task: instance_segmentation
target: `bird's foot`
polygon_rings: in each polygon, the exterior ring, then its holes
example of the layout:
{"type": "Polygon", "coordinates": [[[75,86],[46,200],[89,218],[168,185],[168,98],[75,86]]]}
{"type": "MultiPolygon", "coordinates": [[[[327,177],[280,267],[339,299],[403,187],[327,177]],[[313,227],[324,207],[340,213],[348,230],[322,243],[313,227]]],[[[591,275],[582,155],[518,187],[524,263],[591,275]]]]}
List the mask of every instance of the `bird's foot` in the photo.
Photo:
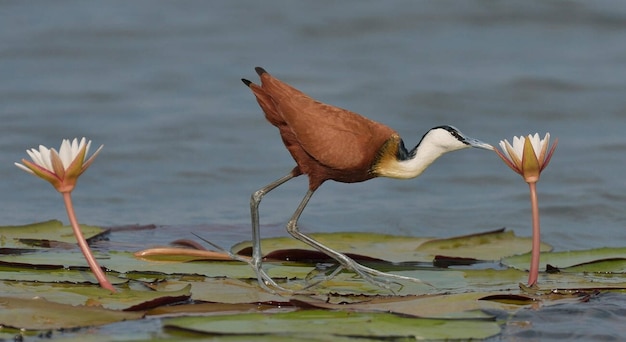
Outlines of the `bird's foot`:
{"type": "Polygon", "coordinates": [[[415,283],[424,284],[432,287],[432,285],[417,278],[410,277],[388,273],[382,272],[372,268],[364,266],[356,262],[352,261],[353,263],[343,266],[346,268],[356,273],[362,278],[372,284],[381,288],[394,292],[397,292],[390,286],[393,284],[399,285],[400,291],[403,287],[401,281],[407,281],[415,283]]]}
{"type": "Polygon", "coordinates": [[[309,289],[315,287],[320,284],[327,281],[331,280],[339,274],[344,269],[343,266],[336,264],[318,264],[315,269],[307,274],[304,280],[307,284],[304,289],[309,289]],[[334,267],[330,273],[329,271],[329,267],[334,267]]]}
{"type": "Polygon", "coordinates": [[[288,289],[277,284],[262,268],[262,262],[257,259],[239,255],[235,254],[216,244],[198,235],[199,234],[191,233],[216,249],[228,255],[231,259],[249,264],[256,273],[259,285],[265,290],[270,293],[277,294],[281,295],[280,291],[284,294],[291,294],[296,291],[288,289]]]}
{"type": "Polygon", "coordinates": [[[297,291],[288,289],[276,283],[265,271],[261,266],[261,263],[255,263],[252,259],[249,263],[256,272],[258,282],[261,287],[266,291],[270,293],[280,295],[285,294],[290,295],[288,294],[293,294],[297,291]]]}
{"type": "Polygon", "coordinates": [[[432,285],[419,279],[415,278],[382,272],[362,265],[350,259],[345,265],[333,264],[334,267],[326,265],[319,265],[315,270],[308,274],[305,280],[308,284],[305,289],[313,288],[323,282],[330,281],[344,270],[352,271],[366,281],[378,287],[395,293],[403,288],[402,282],[412,282],[432,286],[432,285]]]}

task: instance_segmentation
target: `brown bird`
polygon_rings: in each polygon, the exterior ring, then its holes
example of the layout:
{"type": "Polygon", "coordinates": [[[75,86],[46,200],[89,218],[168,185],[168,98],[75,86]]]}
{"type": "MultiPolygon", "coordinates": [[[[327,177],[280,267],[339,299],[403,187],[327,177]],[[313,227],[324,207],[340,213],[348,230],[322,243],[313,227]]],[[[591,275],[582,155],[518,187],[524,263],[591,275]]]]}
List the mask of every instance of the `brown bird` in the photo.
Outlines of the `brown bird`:
{"type": "Polygon", "coordinates": [[[431,128],[413,149],[407,150],[400,136],[391,128],[350,111],[319,102],[289,85],[273,77],[261,67],[254,68],[262,81],[260,86],[246,79],[241,79],[253,92],[268,121],[278,128],[281,138],[297,165],[286,175],[253,193],[251,197],[251,212],[253,235],[253,257],[251,263],[255,269],[260,285],[268,290],[268,285],[282,290],[286,290],[274,282],[263,269],[260,238],[258,206],[264,195],[291,179],[306,173],[309,179],[309,189],[287,225],[287,231],[294,237],[333,258],[344,268],[353,271],[369,282],[388,289],[389,278],[420,281],[416,279],[386,273],[361,265],[347,256],[324,245],[298,230],[298,219],[315,191],[327,180],[348,183],[362,182],[377,177],[407,179],[417,177],[440,156],[448,152],[471,147],[493,150],[491,145],[465,136],[454,127],[445,125],[431,128]]]}

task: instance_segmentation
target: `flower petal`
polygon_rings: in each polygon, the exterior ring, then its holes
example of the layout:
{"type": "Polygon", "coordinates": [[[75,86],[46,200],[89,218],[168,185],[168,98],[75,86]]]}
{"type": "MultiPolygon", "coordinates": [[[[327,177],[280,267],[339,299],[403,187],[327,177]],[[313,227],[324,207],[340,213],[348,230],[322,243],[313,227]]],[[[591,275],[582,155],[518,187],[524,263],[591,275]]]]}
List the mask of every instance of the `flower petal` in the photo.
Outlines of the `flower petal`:
{"type": "Polygon", "coordinates": [[[539,161],[542,168],[543,170],[543,164],[545,163],[546,153],[549,145],[550,139],[550,135],[551,134],[547,133],[541,141],[541,150],[538,156],[539,161]]]}
{"type": "Polygon", "coordinates": [[[547,167],[558,144],[558,138],[556,138],[550,150],[545,158],[541,167],[541,171],[547,167]]]}
{"type": "Polygon", "coordinates": [[[31,169],[27,167],[22,164],[15,162],[14,165],[23,170],[31,174],[35,175],[35,174],[31,169]]]}
{"type": "Polygon", "coordinates": [[[78,153],[74,158],[72,162],[66,170],[66,178],[69,179],[73,178],[74,180],[78,178],[82,173],[84,171],[83,166],[83,162],[86,149],[84,145],[78,152],[78,153]]]}
{"type": "MultiPolygon", "coordinates": [[[[519,153],[515,151],[514,147],[509,144],[507,140],[505,140],[505,142],[506,148],[508,153],[511,158],[511,160],[516,167],[516,172],[520,173],[521,175],[522,169],[522,165],[521,156],[523,156],[523,150],[519,153]]],[[[514,144],[516,141],[516,137],[514,137],[514,144]]]]}
{"type": "Polygon", "coordinates": [[[513,138],[513,142],[512,147],[515,152],[516,156],[521,159],[523,155],[525,139],[523,136],[514,136],[513,138]]]}
{"type": "Polygon", "coordinates": [[[505,139],[506,140],[501,140],[499,143],[500,149],[502,150],[504,157],[505,155],[507,159],[509,159],[511,158],[507,150],[506,146],[508,143],[509,142],[505,139]]]}
{"type": "Polygon", "coordinates": [[[529,137],[531,141],[535,156],[539,156],[541,151],[541,144],[542,142],[540,138],[538,133],[533,134],[535,135],[529,135],[529,137]]]}
{"type": "MultiPolygon", "coordinates": [[[[105,145],[101,145],[88,160],[84,162],[82,168],[82,172],[83,172],[92,164],[95,159],[96,155],[97,156],[104,146],[105,145]]],[[[91,142],[91,140],[88,145],[88,147],[91,142]]]]}
{"type": "Polygon", "coordinates": [[[60,179],[51,171],[42,166],[31,162],[24,159],[22,159],[23,165],[32,171],[32,173],[41,178],[50,182],[56,188],[60,183],[60,179]]]}
{"type": "Polygon", "coordinates": [[[508,166],[514,171],[521,174],[521,173],[513,163],[510,159],[505,156],[506,150],[504,150],[504,153],[502,152],[498,149],[494,149],[494,151],[505,163],[508,166]]]}
{"type": "Polygon", "coordinates": [[[64,169],[67,169],[71,163],[73,159],[71,145],[68,139],[64,139],[62,142],[58,153],[63,165],[64,169]]]}
{"type": "Polygon", "coordinates": [[[522,159],[522,175],[527,183],[536,182],[539,180],[540,172],[540,165],[534,150],[534,147],[531,140],[530,134],[525,140],[524,149],[524,153],[522,159]]]}
{"type": "Polygon", "coordinates": [[[55,173],[58,178],[63,179],[65,178],[65,168],[61,159],[58,153],[53,149],[51,149],[50,153],[51,161],[54,173],[55,173]]]}

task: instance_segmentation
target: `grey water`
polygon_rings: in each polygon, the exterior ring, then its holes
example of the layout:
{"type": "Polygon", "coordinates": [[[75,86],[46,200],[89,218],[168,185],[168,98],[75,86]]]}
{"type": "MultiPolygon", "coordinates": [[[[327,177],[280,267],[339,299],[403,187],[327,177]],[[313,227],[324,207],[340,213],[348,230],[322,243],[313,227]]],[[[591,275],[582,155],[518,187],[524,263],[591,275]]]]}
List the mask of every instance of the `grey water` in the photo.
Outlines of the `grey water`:
{"type": "MultiPolygon", "coordinates": [[[[180,225],[225,245],[250,238],[249,197],[253,191],[287,173],[294,165],[274,127],[267,123],[249,90],[240,81],[241,77],[257,80],[253,67],[262,65],[271,73],[321,101],[349,109],[395,128],[408,145],[414,146],[431,126],[453,124],[466,134],[494,144],[514,136],[548,132],[560,141],[550,165],[545,169],[538,184],[543,240],[560,250],[626,245],[626,182],[625,178],[626,122],[626,5],[619,1],[307,1],[100,1],[0,1],[0,225],[18,225],[55,218],[67,222],[61,198],[50,185],[17,169],[13,163],[27,157],[25,150],[40,144],[57,148],[63,138],[86,137],[104,148],[91,168],[81,176],[73,195],[80,222],[106,226],[133,224],[180,225]]],[[[506,227],[523,236],[530,236],[530,212],[527,184],[492,153],[481,150],[466,150],[445,155],[415,180],[376,179],[356,184],[325,183],[315,195],[300,220],[305,232],[359,231],[424,236],[447,237],[506,227]]],[[[269,194],[260,206],[264,236],[285,235],[283,227],[307,189],[307,180],[301,176],[269,194]]],[[[193,237],[182,229],[178,237],[193,237]]]]}

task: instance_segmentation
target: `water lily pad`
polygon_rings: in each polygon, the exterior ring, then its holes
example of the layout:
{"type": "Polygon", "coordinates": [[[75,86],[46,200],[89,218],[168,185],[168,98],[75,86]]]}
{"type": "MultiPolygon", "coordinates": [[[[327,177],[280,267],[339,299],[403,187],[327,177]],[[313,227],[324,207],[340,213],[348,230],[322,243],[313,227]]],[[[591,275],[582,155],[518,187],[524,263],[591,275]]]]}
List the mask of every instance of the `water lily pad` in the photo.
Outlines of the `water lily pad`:
{"type": "MultiPolygon", "coordinates": [[[[548,264],[563,270],[571,267],[570,271],[581,272],[594,272],[598,271],[605,272],[614,272],[621,273],[625,272],[624,264],[623,260],[626,259],[626,248],[599,248],[587,250],[568,251],[549,253],[542,253],[540,257],[540,269],[545,269],[548,264]],[[600,268],[593,264],[600,261],[604,262],[600,268]],[[609,270],[612,265],[615,269],[609,270]],[[574,270],[573,266],[577,266],[574,270]]],[[[530,254],[525,254],[516,256],[504,258],[501,264],[520,269],[528,269],[530,262],[530,254]]]]}
{"type": "MultiPolygon", "coordinates": [[[[139,260],[131,252],[121,252],[111,251],[105,255],[101,253],[95,253],[101,266],[118,273],[145,272],[152,272],[155,279],[160,274],[197,274],[206,276],[244,278],[256,277],[255,273],[248,264],[239,262],[187,262],[165,261],[151,261],[139,260]]],[[[60,268],[86,268],[87,264],[81,253],[61,250],[56,250],[43,253],[32,253],[17,255],[0,255],[0,262],[6,265],[11,265],[15,267],[32,268],[39,268],[43,265],[60,268]]]]}
{"type": "Polygon", "coordinates": [[[562,272],[589,272],[609,274],[622,274],[626,273],[626,255],[625,258],[615,258],[599,260],[583,263],[580,264],[562,268],[558,269],[562,272]]]}
{"type": "Polygon", "coordinates": [[[29,299],[0,297],[0,325],[5,326],[22,329],[33,330],[66,329],[107,324],[124,320],[130,320],[139,319],[143,316],[143,312],[127,312],[114,310],[110,310],[99,307],[91,306],[76,306],[52,302],[42,299],[29,299]]]}
{"type": "MultiPolygon", "coordinates": [[[[449,238],[432,240],[425,242],[418,247],[416,251],[431,255],[444,255],[450,257],[472,258],[480,260],[499,260],[504,257],[514,255],[526,253],[531,250],[532,239],[530,238],[516,236],[513,231],[505,231],[503,228],[495,231],[449,238]]],[[[552,247],[545,243],[541,243],[541,251],[551,251],[552,247]]]]}
{"type": "Polygon", "coordinates": [[[255,279],[252,281],[245,281],[229,278],[203,278],[202,280],[194,281],[170,280],[157,284],[156,288],[160,291],[170,291],[175,288],[179,288],[187,284],[191,285],[192,299],[198,301],[232,304],[264,303],[269,302],[286,302],[290,299],[288,297],[270,293],[261,288],[255,279]]]}
{"type": "Polygon", "coordinates": [[[133,253],[136,258],[146,261],[172,261],[185,262],[202,260],[223,261],[233,261],[233,259],[227,254],[223,252],[219,252],[186,248],[181,248],[162,247],[158,248],[151,248],[133,253]]]}
{"type": "MultiPolygon", "coordinates": [[[[17,226],[0,226],[0,247],[20,249],[27,247],[36,249],[54,247],[54,242],[65,244],[72,246],[76,246],[76,239],[70,226],[63,225],[62,221],[54,220],[41,222],[32,224],[17,226]]],[[[87,240],[92,239],[108,232],[108,230],[99,227],[86,225],[80,225],[83,234],[87,240]]]]}
{"type": "Polygon", "coordinates": [[[191,284],[181,283],[176,287],[170,287],[167,291],[163,290],[156,291],[146,288],[139,290],[117,287],[117,292],[113,293],[97,286],[79,286],[70,284],[52,283],[0,282],[0,292],[6,297],[29,299],[36,296],[53,302],[71,305],[81,305],[98,306],[113,310],[146,310],[158,306],[184,301],[191,297],[191,284]]]}
{"type": "MultiPolygon", "coordinates": [[[[431,240],[431,238],[423,238],[370,233],[348,232],[338,232],[334,233],[320,233],[308,234],[313,238],[329,247],[346,253],[359,254],[367,257],[396,262],[411,260],[431,261],[420,254],[415,252],[416,247],[426,241],[431,240]]],[[[277,250],[292,249],[314,250],[313,248],[291,237],[280,237],[276,238],[263,239],[261,242],[263,253],[270,253],[277,250]]],[[[235,245],[231,249],[232,252],[238,254],[249,254],[251,250],[251,243],[247,241],[235,245]]]]}
{"type": "MultiPolygon", "coordinates": [[[[5,262],[0,262],[0,280],[11,281],[20,281],[46,283],[90,284],[98,284],[97,280],[91,271],[88,267],[81,267],[70,269],[64,267],[60,265],[46,265],[49,267],[42,267],[42,265],[5,262]]],[[[113,285],[120,285],[126,283],[128,279],[122,279],[107,272],[106,277],[113,285]]]]}
{"type": "Polygon", "coordinates": [[[233,335],[247,335],[251,336],[266,335],[291,336],[295,338],[302,336],[313,337],[325,337],[332,341],[334,336],[345,337],[430,339],[484,339],[500,333],[500,326],[495,321],[457,319],[453,320],[413,318],[387,313],[369,313],[341,311],[313,310],[301,310],[292,312],[271,314],[257,313],[195,317],[184,317],[165,319],[163,324],[167,328],[212,334],[233,335]]]}
{"type": "Polygon", "coordinates": [[[420,296],[404,296],[372,297],[361,302],[348,304],[342,303],[334,303],[330,300],[325,298],[299,297],[293,299],[297,302],[303,302],[314,307],[319,308],[338,310],[346,310],[362,312],[389,312],[425,318],[468,319],[495,319],[481,310],[492,309],[513,312],[531,303],[534,299],[523,295],[518,296],[527,298],[529,302],[519,303],[508,303],[484,300],[491,296],[502,295],[502,292],[469,292],[467,293],[426,295],[420,296]]]}
{"type": "MultiPolygon", "coordinates": [[[[324,233],[310,234],[310,236],[329,247],[347,254],[356,255],[355,259],[365,258],[383,260],[390,262],[432,262],[436,255],[470,258],[481,260],[498,260],[504,257],[528,252],[531,248],[531,239],[524,237],[516,237],[513,231],[499,229],[494,231],[443,239],[409,237],[370,233],[324,233]]],[[[262,248],[266,256],[289,255],[291,261],[298,260],[295,253],[277,253],[282,250],[314,250],[313,248],[295,239],[287,237],[265,239],[261,241],[262,248]]],[[[251,242],[243,242],[232,247],[233,253],[249,255],[251,251],[251,242]]],[[[542,251],[549,251],[553,248],[544,242],[541,247],[542,251]]],[[[310,254],[305,257],[311,258],[310,254]]]]}

